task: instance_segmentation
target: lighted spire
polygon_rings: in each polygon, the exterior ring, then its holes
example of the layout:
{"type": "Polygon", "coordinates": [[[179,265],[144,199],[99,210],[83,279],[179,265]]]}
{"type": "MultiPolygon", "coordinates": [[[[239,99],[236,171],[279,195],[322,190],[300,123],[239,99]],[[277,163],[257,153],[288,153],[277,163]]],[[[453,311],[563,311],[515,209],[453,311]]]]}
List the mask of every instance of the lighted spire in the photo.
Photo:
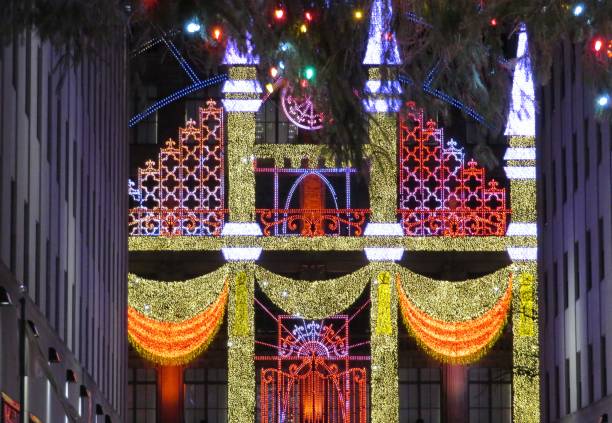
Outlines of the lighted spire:
{"type": "Polygon", "coordinates": [[[517,54],[518,61],[515,67],[513,78],[511,102],[505,134],[509,136],[535,136],[535,96],[531,62],[529,54],[527,30],[524,24],[520,28],[518,43],[517,54]]]}
{"type": "Polygon", "coordinates": [[[397,65],[401,64],[399,53],[395,38],[395,34],[391,31],[391,25],[392,11],[391,0],[375,0],[372,6],[369,34],[365,57],[363,63],[366,65],[397,65]]]}
{"type": "Polygon", "coordinates": [[[247,32],[246,40],[246,44],[247,50],[246,54],[242,53],[238,47],[237,43],[232,39],[228,40],[222,64],[229,65],[255,65],[259,64],[259,57],[252,53],[253,49],[250,41],[251,37],[247,32]]]}

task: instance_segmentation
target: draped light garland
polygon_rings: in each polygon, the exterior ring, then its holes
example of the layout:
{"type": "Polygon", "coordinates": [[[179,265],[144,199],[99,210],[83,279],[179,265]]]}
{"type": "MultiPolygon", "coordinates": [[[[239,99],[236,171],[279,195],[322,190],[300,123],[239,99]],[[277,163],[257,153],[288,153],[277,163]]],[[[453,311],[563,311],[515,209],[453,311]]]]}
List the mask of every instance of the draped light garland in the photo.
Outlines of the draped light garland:
{"type": "Polygon", "coordinates": [[[357,300],[364,290],[372,274],[371,264],[348,275],[334,279],[319,281],[308,281],[296,280],[277,275],[261,267],[256,267],[255,272],[258,284],[266,296],[270,298],[273,303],[289,314],[298,315],[307,319],[320,319],[338,314],[347,309],[357,300]]]}
{"type": "Polygon", "coordinates": [[[416,306],[406,294],[399,279],[396,283],[402,317],[408,331],[413,335],[420,346],[439,361],[456,364],[469,364],[484,356],[497,340],[501,334],[508,316],[512,297],[512,279],[510,278],[507,288],[499,301],[489,310],[478,317],[462,321],[447,321],[433,317],[416,306]]]}
{"type": "Polygon", "coordinates": [[[194,317],[202,312],[214,302],[220,295],[226,283],[225,278],[227,270],[224,266],[215,271],[189,280],[177,282],[162,282],[143,278],[131,273],[128,274],[128,306],[132,308],[139,313],[155,320],[167,322],[180,322],[194,317]]]}
{"type": "Polygon", "coordinates": [[[205,351],[216,334],[222,322],[228,297],[228,284],[226,283],[220,295],[210,306],[190,319],[177,322],[160,321],[146,316],[132,307],[128,305],[128,338],[130,343],[139,354],[146,359],[157,364],[174,366],[186,364],[205,351]]]}

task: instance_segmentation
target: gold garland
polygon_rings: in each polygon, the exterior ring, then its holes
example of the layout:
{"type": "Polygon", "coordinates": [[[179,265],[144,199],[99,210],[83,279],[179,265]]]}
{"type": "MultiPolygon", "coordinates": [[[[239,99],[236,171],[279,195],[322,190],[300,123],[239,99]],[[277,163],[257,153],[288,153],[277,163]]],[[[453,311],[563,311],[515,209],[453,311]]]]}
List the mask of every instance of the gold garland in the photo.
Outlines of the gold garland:
{"type": "Polygon", "coordinates": [[[143,278],[131,273],[128,274],[128,305],[140,313],[156,320],[170,322],[179,322],[193,317],[201,312],[216,300],[223,289],[226,269],[222,267],[215,271],[189,280],[173,282],[162,282],[143,278]]]}
{"type": "Polygon", "coordinates": [[[411,302],[421,310],[434,318],[450,322],[458,322],[477,318],[496,304],[507,289],[511,273],[510,267],[506,267],[485,276],[460,282],[445,281],[432,279],[415,273],[401,267],[402,287],[411,302]]]}
{"type": "Polygon", "coordinates": [[[294,168],[301,168],[302,159],[308,159],[308,168],[316,168],[320,166],[320,160],[323,160],[323,167],[333,166],[334,162],[333,155],[326,146],[309,144],[285,145],[256,144],[254,148],[254,154],[259,159],[274,159],[275,167],[283,168],[286,158],[290,162],[289,167],[294,168]]]}
{"type": "Polygon", "coordinates": [[[512,214],[512,222],[535,222],[537,219],[536,200],[537,194],[536,180],[511,180],[510,185],[511,185],[510,190],[512,214]]]}
{"type": "Polygon", "coordinates": [[[255,113],[245,112],[229,112],[227,116],[227,131],[228,135],[227,152],[227,163],[229,191],[228,205],[230,210],[230,221],[235,222],[250,222],[254,220],[255,202],[255,178],[253,168],[253,148],[256,136],[256,120],[255,113]]]}
{"type": "Polygon", "coordinates": [[[366,247],[394,247],[403,248],[408,251],[505,251],[510,246],[537,247],[537,238],[532,236],[476,237],[396,237],[388,236],[332,237],[334,236],[309,238],[303,237],[251,237],[247,236],[225,237],[207,237],[187,236],[165,237],[133,236],[128,239],[129,251],[218,251],[225,246],[244,246],[261,247],[267,251],[361,251],[366,247]]]}
{"type": "Polygon", "coordinates": [[[353,273],[339,278],[320,281],[306,281],[296,280],[277,275],[261,267],[255,267],[255,272],[258,284],[266,296],[276,305],[289,314],[302,316],[307,319],[321,319],[338,314],[349,308],[363,292],[371,276],[371,265],[367,265],[353,273]]]}

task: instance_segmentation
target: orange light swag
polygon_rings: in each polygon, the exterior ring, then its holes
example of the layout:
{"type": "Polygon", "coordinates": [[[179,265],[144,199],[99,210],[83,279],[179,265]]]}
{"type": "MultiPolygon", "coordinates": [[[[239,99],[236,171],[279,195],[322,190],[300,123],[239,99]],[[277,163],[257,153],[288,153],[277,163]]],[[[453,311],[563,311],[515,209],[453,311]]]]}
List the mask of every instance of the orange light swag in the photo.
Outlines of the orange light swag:
{"type": "Polygon", "coordinates": [[[431,355],[440,361],[455,364],[467,364],[478,360],[492,347],[501,334],[505,325],[511,305],[512,291],[512,277],[510,276],[508,287],[498,302],[489,310],[480,316],[471,320],[452,322],[437,319],[422,311],[409,299],[401,285],[399,276],[397,280],[397,288],[400,308],[403,319],[407,329],[416,339],[419,345],[431,355]]]}
{"type": "Polygon", "coordinates": [[[218,298],[207,308],[193,317],[179,322],[166,322],[149,318],[132,307],[128,307],[128,338],[133,347],[146,359],[161,365],[185,365],[205,351],[216,334],[222,322],[227,303],[229,287],[227,281],[218,298]]]}

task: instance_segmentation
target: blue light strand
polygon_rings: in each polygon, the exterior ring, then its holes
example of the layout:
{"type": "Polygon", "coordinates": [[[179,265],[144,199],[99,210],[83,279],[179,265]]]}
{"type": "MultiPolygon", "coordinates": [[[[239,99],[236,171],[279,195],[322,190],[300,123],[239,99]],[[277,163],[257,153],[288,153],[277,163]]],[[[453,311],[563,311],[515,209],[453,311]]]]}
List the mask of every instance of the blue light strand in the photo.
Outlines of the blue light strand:
{"type": "Polygon", "coordinates": [[[168,41],[164,36],[163,41],[187,75],[194,83],[199,82],[200,80],[194,71],[183,57],[176,47],[172,41],[168,41]]]}
{"type": "Polygon", "coordinates": [[[159,37],[155,37],[143,43],[138,47],[130,52],[130,55],[132,58],[143,53],[149,49],[162,42],[165,34],[165,36],[171,37],[179,33],[180,31],[176,30],[171,30],[159,37]]]}
{"type": "MultiPolygon", "coordinates": [[[[458,100],[440,90],[431,87],[437,73],[439,66],[439,62],[431,68],[422,86],[422,90],[426,93],[435,97],[447,103],[460,110],[479,123],[491,130],[495,130],[495,128],[485,120],[483,116],[478,113],[473,109],[467,106],[458,100]]],[[[414,85],[415,82],[407,76],[401,75],[397,79],[404,84],[409,85],[414,85]]]]}
{"type": "Polygon", "coordinates": [[[201,80],[174,93],[156,102],[140,113],[132,117],[129,121],[128,125],[130,128],[134,126],[139,122],[151,114],[171,103],[185,96],[204,88],[224,81],[228,79],[228,74],[221,74],[205,80],[201,80]]]}

